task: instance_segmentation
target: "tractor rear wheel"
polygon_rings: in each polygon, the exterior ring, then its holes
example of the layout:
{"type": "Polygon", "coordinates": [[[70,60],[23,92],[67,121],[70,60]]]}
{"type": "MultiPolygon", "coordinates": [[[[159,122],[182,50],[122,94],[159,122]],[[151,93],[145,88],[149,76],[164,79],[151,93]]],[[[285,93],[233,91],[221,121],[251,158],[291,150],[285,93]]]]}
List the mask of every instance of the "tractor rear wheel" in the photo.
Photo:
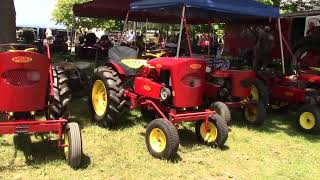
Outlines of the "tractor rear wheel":
{"type": "Polygon", "coordinates": [[[57,66],[53,66],[52,68],[53,80],[53,85],[54,95],[52,99],[51,100],[50,99],[47,119],[52,119],[67,118],[69,114],[68,110],[68,106],[70,102],[71,98],[71,92],[68,86],[68,79],[63,70],[57,66]]]}
{"type": "Polygon", "coordinates": [[[177,153],[177,152],[179,145],[179,137],[178,132],[174,125],[170,122],[164,119],[156,119],[152,121],[151,121],[147,127],[146,132],[145,139],[148,150],[151,155],[157,158],[162,159],[170,159],[174,157],[177,153]]]}
{"type": "Polygon", "coordinates": [[[210,105],[210,109],[214,110],[215,112],[221,116],[224,121],[228,124],[231,122],[231,114],[229,109],[227,105],[222,102],[215,102],[210,105]]]}
{"type": "Polygon", "coordinates": [[[312,133],[314,134],[319,133],[320,129],[320,117],[319,108],[315,105],[305,105],[299,110],[298,115],[296,122],[299,128],[303,131],[308,133],[312,133]]]}
{"type": "Polygon", "coordinates": [[[248,123],[256,125],[262,125],[266,119],[266,109],[264,103],[260,101],[257,102],[253,104],[249,104],[245,106],[243,110],[243,114],[244,118],[248,123]]]}
{"type": "Polygon", "coordinates": [[[215,115],[211,116],[209,121],[208,122],[208,128],[206,132],[206,130],[204,121],[197,121],[195,125],[195,130],[197,137],[200,141],[209,145],[217,146],[221,148],[222,147],[223,147],[228,137],[228,127],[226,123],[219,114],[213,114],[215,115]]]}
{"type": "Polygon", "coordinates": [[[125,107],[124,90],[122,86],[122,82],[118,75],[119,74],[110,67],[104,66],[96,69],[95,73],[92,80],[91,87],[91,92],[89,96],[89,100],[92,117],[94,121],[105,128],[110,127],[116,124],[125,111],[125,107]]]}
{"type": "Polygon", "coordinates": [[[65,128],[64,140],[64,144],[67,145],[64,149],[65,156],[68,161],[69,165],[73,168],[76,168],[80,166],[82,157],[82,138],[81,133],[79,127],[77,123],[68,123],[65,128]]]}

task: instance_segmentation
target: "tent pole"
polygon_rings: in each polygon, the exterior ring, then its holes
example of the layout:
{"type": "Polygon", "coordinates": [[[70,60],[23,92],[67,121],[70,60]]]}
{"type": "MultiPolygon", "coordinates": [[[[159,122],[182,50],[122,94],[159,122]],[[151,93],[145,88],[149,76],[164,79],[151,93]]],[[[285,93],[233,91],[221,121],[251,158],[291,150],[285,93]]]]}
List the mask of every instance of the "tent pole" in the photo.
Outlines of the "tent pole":
{"type": "Polygon", "coordinates": [[[130,11],[128,11],[126,15],[126,17],[123,28],[121,35],[120,43],[120,45],[122,41],[123,42],[124,35],[123,37],[123,35],[125,30],[126,30],[128,22],[129,14],[130,11]]]}
{"type": "Polygon", "coordinates": [[[182,31],[183,27],[183,23],[185,16],[185,7],[186,9],[185,4],[182,9],[181,21],[180,26],[179,36],[177,48],[176,58],[180,57],[179,56],[181,43],[182,31]]]}
{"type": "Polygon", "coordinates": [[[74,46],[75,48],[75,42],[77,37],[75,36],[77,36],[76,33],[76,27],[77,29],[76,24],[76,20],[74,15],[72,18],[73,23],[71,24],[73,25],[71,29],[71,36],[70,51],[72,53],[76,52],[75,51],[74,46]]]}
{"type": "Polygon", "coordinates": [[[146,28],[145,26],[146,31],[145,36],[145,44],[144,42],[145,46],[145,52],[147,52],[147,37],[148,23],[148,17],[146,20],[146,26],[145,24],[146,28]]]}
{"type": "Polygon", "coordinates": [[[188,48],[189,52],[191,58],[192,56],[192,49],[190,40],[189,27],[189,26],[186,21],[186,18],[184,18],[184,23],[186,34],[187,37],[186,37],[188,45],[188,48]]]}
{"type": "Polygon", "coordinates": [[[283,43],[282,39],[281,24],[280,18],[278,18],[278,28],[280,43],[281,56],[282,66],[282,71],[285,76],[285,71],[284,58],[283,43]]]}

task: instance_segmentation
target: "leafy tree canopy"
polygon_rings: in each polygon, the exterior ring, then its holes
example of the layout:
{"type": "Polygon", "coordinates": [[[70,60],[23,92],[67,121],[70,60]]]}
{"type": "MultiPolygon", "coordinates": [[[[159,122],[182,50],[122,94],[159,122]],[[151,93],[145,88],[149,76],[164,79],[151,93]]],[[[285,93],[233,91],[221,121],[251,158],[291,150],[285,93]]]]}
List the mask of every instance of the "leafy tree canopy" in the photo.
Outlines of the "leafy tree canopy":
{"type": "Polygon", "coordinates": [[[102,28],[105,30],[120,30],[122,26],[122,25],[121,21],[111,20],[97,19],[91,18],[77,17],[74,19],[73,13],[72,9],[74,4],[77,4],[87,2],[91,0],[57,0],[57,3],[54,9],[52,14],[53,16],[53,20],[54,20],[58,23],[60,23],[68,27],[68,28],[77,27],[98,28],[102,28]],[[75,24],[73,23],[76,22],[75,24]]]}

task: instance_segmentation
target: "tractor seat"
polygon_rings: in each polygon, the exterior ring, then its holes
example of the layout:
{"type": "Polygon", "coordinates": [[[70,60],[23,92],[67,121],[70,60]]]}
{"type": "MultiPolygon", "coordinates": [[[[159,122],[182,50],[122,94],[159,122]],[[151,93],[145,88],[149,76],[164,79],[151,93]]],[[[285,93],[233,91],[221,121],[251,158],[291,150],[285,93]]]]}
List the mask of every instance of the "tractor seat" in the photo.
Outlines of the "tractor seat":
{"type": "Polygon", "coordinates": [[[131,76],[136,75],[137,71],[137,69],[141,67],[142,65],[146,65],[147,64],[147,60],[139,59],[137,59],[138,52],[136,50],[129,47],[123,46],[117,46],[110,49],[109,49],[108,53],[109,61],[112,63],[119,65],[124,71],[126,75],[131,76]]]}

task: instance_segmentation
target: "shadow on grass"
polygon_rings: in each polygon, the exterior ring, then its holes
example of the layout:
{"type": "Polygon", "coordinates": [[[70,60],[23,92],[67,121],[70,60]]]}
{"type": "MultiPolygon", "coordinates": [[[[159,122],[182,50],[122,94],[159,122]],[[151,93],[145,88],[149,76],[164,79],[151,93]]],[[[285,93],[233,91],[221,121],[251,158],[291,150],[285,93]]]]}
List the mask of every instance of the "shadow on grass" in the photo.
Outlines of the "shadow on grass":
{"type": "Polygon", "coordinates": [[[232,122],[231,126],[236,126],[242,128],[246,128],[250,130],[255,131],[269,133],[276,133],[283,132],[291,136],[303,137],[303,138],[312,142],[318,141],[320,140],[320,136],[309,134],[301,131],[297,126],[295,121],[296,121],[297,116],[295,112],[294,113],[292,109],[288,109],[280,112],[270,111],[268,110],[267,114],[268,116],[264,124],[260,126],[247,124],[243,119],[244,119],[242,116],[240,111],[236,111],[232,112],[233,124],[232,122]]]}
{"type": "MultiPolygon", "coordinates": [[[[91,119],[91,114],[88,101],[88,96],[83,96],[85,97],[77,98],[73,98],[73,99],[70,106],[70,111],[71,111],[70,115],[68,119],[71,122],[77,122],[80,126],[82,128],[88,126],[89,126],[95,123],[91,119]]],[[[139,111],[134,110],[132,111],[128,110],[121,118],[118,123],[108,128],[108,130],[119,130],[128,128],[137,125],[137,124],[146,123],[146,124],[152,120],[153,119],[149,119],[142,117],[139,111]]]]}
{"type": "MultiPolygon", "coordinates": [[[[47,140],[45,139],[40,141],[34,142],[31,141],[31,139],[30,135],[18,135],[14,137],[13,141],[14,139],[15,152],[12,160],[9,167],[0,167],[0,170],[7,169],[15,169],[18,167],[14,166],[14,162],[17,156],[17,152],[19,151],[23,152],[24,155],[26,160],[26,164],[34,167],[35,168],[43,164],[48,163],[59,160],[65,159],[64,154],[62,149],[57,146],[58,143],[57,140],[47,140]]],[[[82,159],[81,166],[77,169],[86,169],[91,163],[91,158],[84,154],[82,155],[82,159]]],[[[65,162],[67,163],[66,159],[65,162]]]]}

